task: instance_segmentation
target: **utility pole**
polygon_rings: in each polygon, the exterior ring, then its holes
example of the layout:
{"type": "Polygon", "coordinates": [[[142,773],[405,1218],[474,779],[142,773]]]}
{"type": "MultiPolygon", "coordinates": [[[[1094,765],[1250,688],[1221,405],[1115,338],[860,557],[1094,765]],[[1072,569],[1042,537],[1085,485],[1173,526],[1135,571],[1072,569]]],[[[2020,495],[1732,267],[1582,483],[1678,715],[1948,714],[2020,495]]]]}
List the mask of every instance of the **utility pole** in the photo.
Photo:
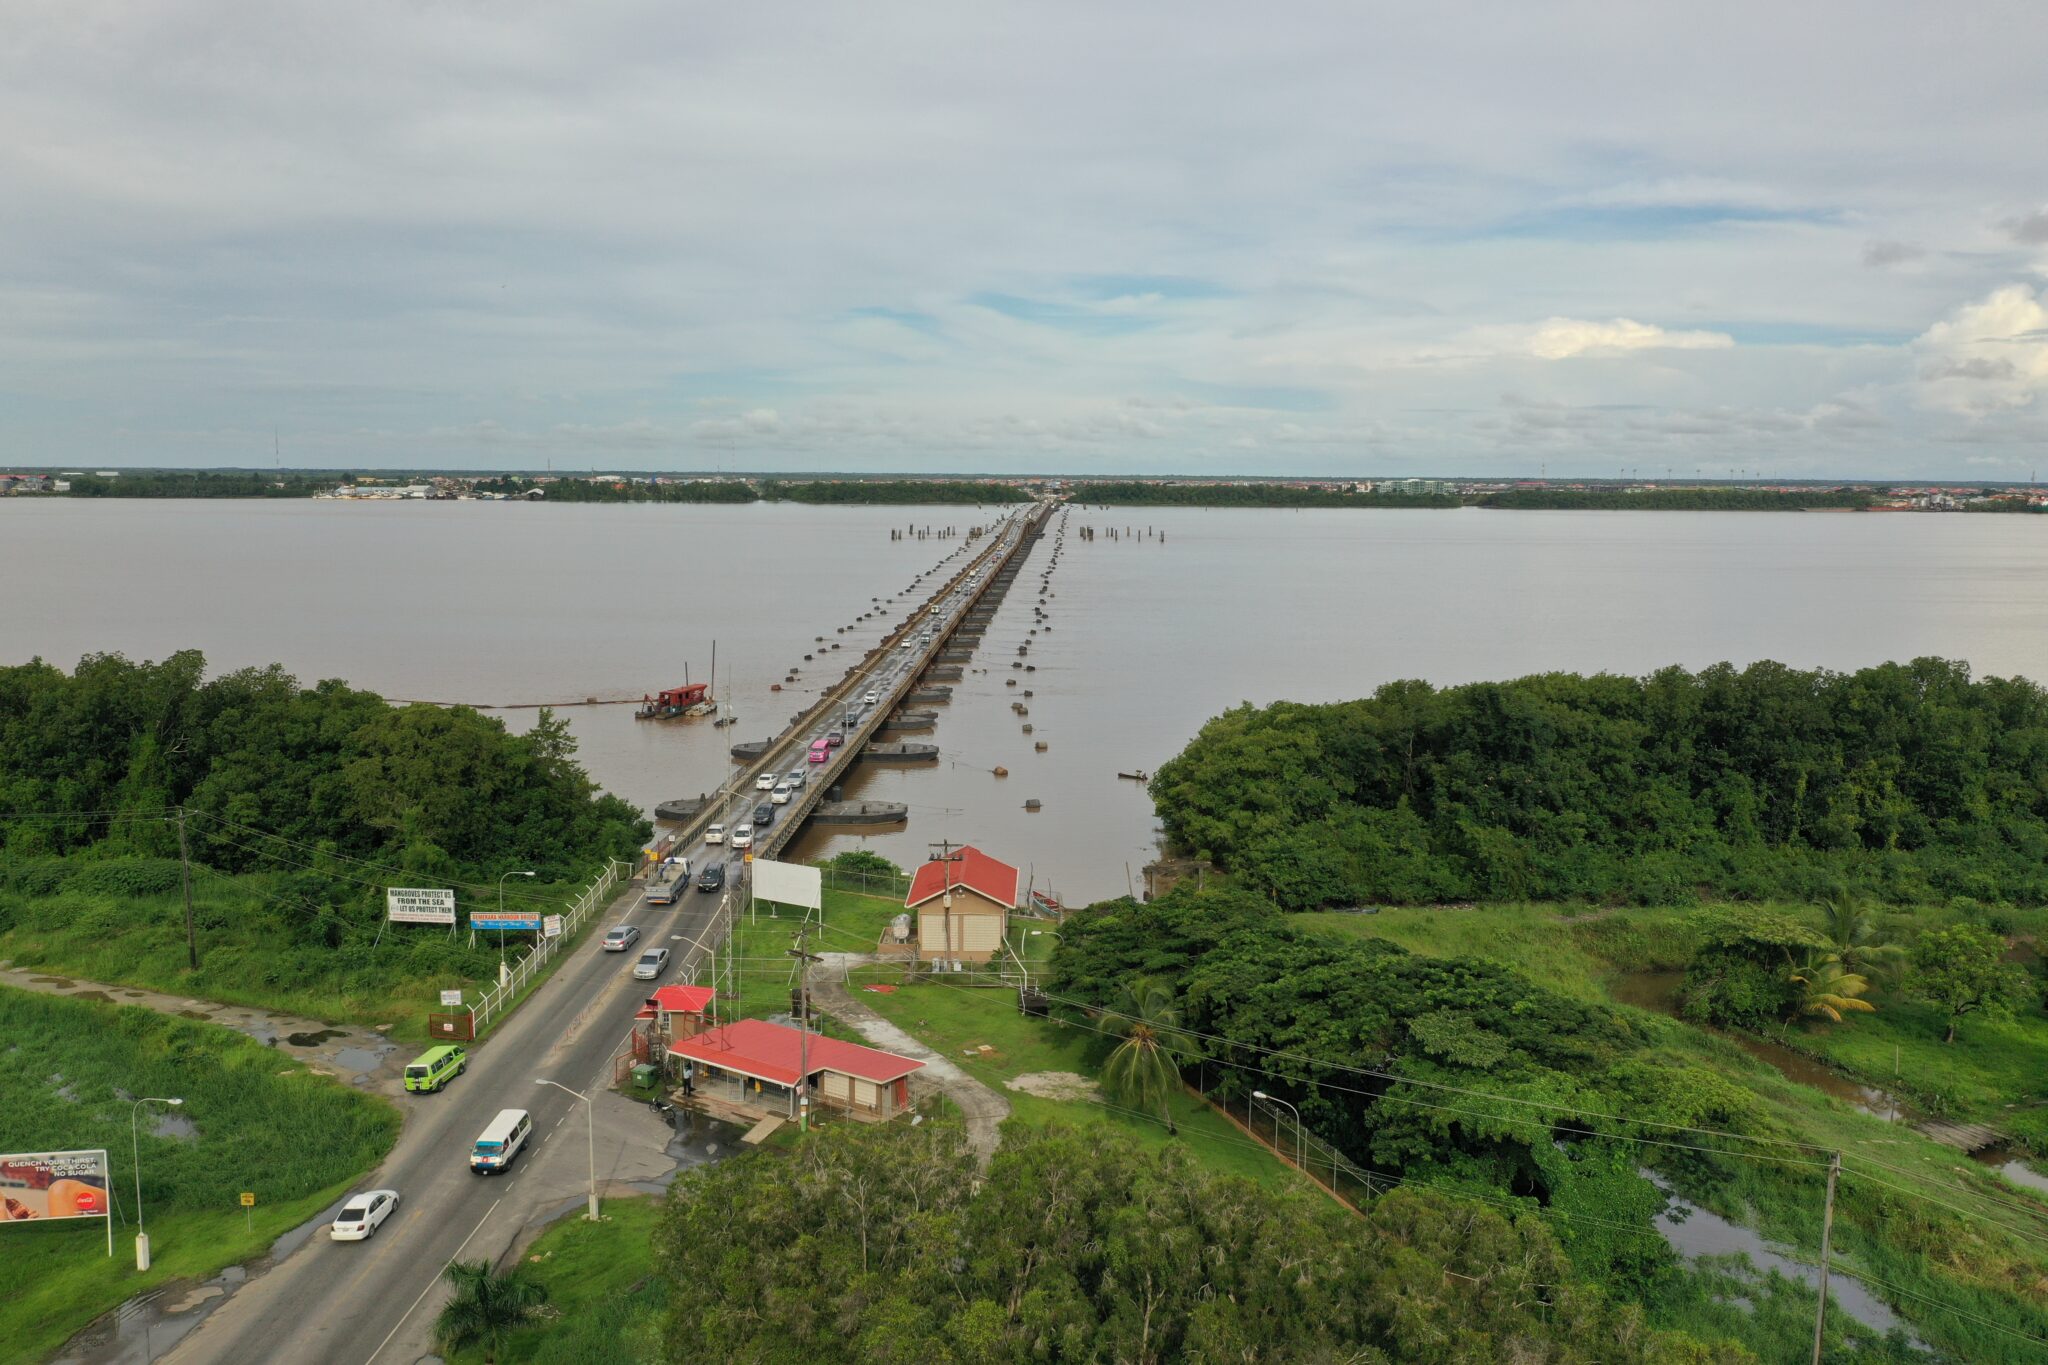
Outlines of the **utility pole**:
{"type": "Polygon", "coordinates": [[[196,941],[196,933],[192,901],[189,856],[183,806],[179,806],[176,812],[176,819],[181,867],[181,878],[185,926],[187,935],[189,964],[192,970],[197,971],[200,964],[196,941]]]}
{"type": "Polygon", "coordinates": [[[937,845],[927,845],[940,851],[930,860],[944,863],[944,891],[942,899],[942,918],[944,929],[944,949],[949,959],[953,951],[951,912],[953,901],[952,894],[951,865],[960,860],[960,855],[955,851],[949,840],[942,840],[937,845]]]}
{"type": "Polygon", "coordinates": [[[1841,1165],[1841,1155],[1838,1151],[1833,1153],[1828,1173],[1822,1237],[1820,1247],[1818,1295],[1812,1354],[1812,1365],[1821,1365],[1825,1314],[1827,1305],[1832,1225],[1836,1184],[1841,1165]]]}
{"type": "Polygon", "coordinates": [[[797,962],[796,1010],[800,1036],[800,1070],[797,1082],[800,1132],[808,1132],[809,1099],[808,1093],[808,972],[814,957],[808,953],[806,941],[809,917],[808,913],[795,935],[795,944],[788,952],[797,962]]]}

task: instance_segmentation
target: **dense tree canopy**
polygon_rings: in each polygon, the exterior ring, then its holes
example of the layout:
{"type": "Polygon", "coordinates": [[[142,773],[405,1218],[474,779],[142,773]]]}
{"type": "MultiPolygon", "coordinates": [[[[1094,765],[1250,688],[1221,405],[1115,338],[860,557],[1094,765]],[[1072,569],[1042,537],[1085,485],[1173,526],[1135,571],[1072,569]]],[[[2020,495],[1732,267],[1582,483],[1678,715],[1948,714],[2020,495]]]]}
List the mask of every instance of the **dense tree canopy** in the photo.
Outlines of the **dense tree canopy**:
{"type": "Polygon", "coordinates": [[[1865,489],[1813,489],[1790,491],[1749,487],[1702,487],[1634,490],[1617,488],[1566,489],[1561,488],[1513,489],[1491,494],[1480,500],[1480,506],[1520,510],[1704,510],[1759,511],[1858,510],[1869,506],[1874,499],[1865,489]]]}
{"type": "Polygon", "coordinates": [[[656,1264],[670,1284],[666,1359],[675,1362],[900,1362],[1111,1361],[1544,1362],[1735,1362],[1745,1355],[1645,1328],[1641,1316],[1576,1278],[1542,1224],[1425,1192],[1398,1192],[1371,1204],[1362,1220],[1309,1193],[1272,1194],[1238,1178],[1211,1176],[1180,1150],[1146,1151],[1127,1139],[1009,1128],[985,1183],[974,1180],[972,1156],[953,1128],[877,1129],[847,1123],[816,1132],[794,1151],[699,1167],[677,1183],[656,1235],[656,1264]]]}
{"type": "Polygon", "coordinates": [[[509,734],[502,722],[463,707],[395,706],[334,680],[303,689],[277,666],[206,678],[203,656],[186,650],[157,663],[134,663],[118,655],[88,655],[71,675],[41,661],[0,669],[0,816],[0,846],[17,857],[79,852],[175,853],[175,837],[164,821],[126,819],[183,806],[190,812],[195,849],[211,866],[230,871],[268,865],[257,831],[332,854],[481,880],[513,867],[566,877],[582,874],[596,857],[629,853],[646,834],[642,817],[622,800],[600,794],[575,759],[566,726],[545,712],[527,735],[509,734]]]}
{"type": "Polygon", "coordinates": [[[1672,904],[1699,896],[1812,899],[1841,884],[1894,903],[1956,896],[2037,903],[2048,899],[2048,694],[2026,679],[1973,679],[1965,664],[1922,658],[1845,673],[1796,670],[1777,663],[1664,670],[1644,678],[1559,673],[1440,689],[1418,681],[1387,684],[1368,699],[1337,704],[1240,707],[1215,718],[1151,784],[1170,838],[1285,907],[1475,899],[1580,898],[1672,904]]]}

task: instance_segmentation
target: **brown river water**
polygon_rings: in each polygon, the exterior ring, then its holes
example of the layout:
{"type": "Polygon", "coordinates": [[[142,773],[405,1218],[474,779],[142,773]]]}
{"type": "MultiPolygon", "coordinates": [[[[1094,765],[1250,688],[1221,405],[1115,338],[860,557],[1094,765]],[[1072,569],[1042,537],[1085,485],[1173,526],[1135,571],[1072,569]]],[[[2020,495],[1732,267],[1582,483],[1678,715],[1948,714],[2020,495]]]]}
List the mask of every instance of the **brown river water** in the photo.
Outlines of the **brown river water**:
{"type": "MultiPolygon", "coordinates": [[[[1122,892],[1157,851],[1156,823],[1144,787],[1117,772],[1158,769],[1210,716],[1241,701],[1349,699],[1406,676],[1451,683],[1555,669],[1636,671],[1763,658],[1842,668],[1928,653],[1964,658],[1982,671],[2048,677],[2048,520],[2011,516],[1075,508],[1040,624],[1031,613],[1054,540],[1040,542],[970,668],[930,733],[903,735],[943,747],[937,767],[868,770],[846,794],[909,804],[907,825],[866,835],[811,833],[794,852],[809,857],[864,844],[902,863],[922,858],[933,841],[972,842],[1024,867],[1071,904],[1122,892]],[[1033,673],[1009,668],[1024,643],[1033,673]]],[[[858,655],[903,610],[902,589],[952,552],[994,509],[620,506],[447,503],[15,500],[0,503],[0,663],[42,656],[68,667],[89,650],[149,657],[199,647],[217,669],[277,660],[305,681],[337,676],[390,697],[487,704],[631,697],[706,676],[718,641],[718,690],[738,709],[739,725],[635,722],[628,705],[564,709],[594,777],[642,807],[717,786],[731,740],[766,736],[844,668],[815,635],[858,655]],[[796,688],[770,693],[792,664],[805,670],[796,688]],[[891,539],[890,530],[930,527],[934,537],[891,539]],[[893,614],[858,621],[893,596],[893,614]]]]}

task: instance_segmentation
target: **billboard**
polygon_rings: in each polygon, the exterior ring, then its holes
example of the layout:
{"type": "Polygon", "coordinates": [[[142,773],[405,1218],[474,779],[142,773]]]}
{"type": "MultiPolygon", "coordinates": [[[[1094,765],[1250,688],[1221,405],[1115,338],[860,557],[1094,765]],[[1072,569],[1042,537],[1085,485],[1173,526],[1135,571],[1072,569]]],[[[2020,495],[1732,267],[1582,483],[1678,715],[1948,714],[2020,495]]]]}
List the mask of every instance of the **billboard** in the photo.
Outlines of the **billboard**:
{"type": "Polygon", "coordinates": [[[563,916],[559,914],[551,914],[544,917],[543,923],[544,937],[555,938],[562,936],[564,929],[563,916]]]}
{"type": "Polygon", "coordinates": [[[760,858],[752,863],[751,872],[754,899],[819,910],[822,904],[822,872],[818,867],[760,858]]]}
{"type": "Polygon", "coordinates": [[[452,926],[456,923],[455,892],[449,889],[389,888],[387,892],[387,920],[400,923],[420,923],[452,926]]]}
{"type": "Polygon", "coordinates": [[[108,1158],[105,1150],[89,1150],[0,1155],[0,1223],[107,1217],[110,1211],[108,1158]]]}
{"type": "Polygon", "coordinates": [[[488,911],[484,912],[472,911],[470,918],[470,928],[475,929],[533,932],[541,928],[543,918],[540,912],[510,911],[488,911]]]}

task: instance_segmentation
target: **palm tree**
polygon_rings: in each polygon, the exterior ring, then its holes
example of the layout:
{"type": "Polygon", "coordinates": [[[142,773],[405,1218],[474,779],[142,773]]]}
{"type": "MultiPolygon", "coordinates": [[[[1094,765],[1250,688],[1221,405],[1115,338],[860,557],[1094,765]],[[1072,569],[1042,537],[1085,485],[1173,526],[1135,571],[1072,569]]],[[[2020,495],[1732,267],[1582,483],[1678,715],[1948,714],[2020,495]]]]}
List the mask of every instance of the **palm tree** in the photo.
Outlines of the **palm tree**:
{"type": "Polygon", "coordinates": [[[488,1359],[497,1359],[502,1333],[531,1319],[548,1299],[546,1287],[525,1277],[518,1267],[503,1276],[494,1274],[487,1259],[468,1262],[456,1261],[446,1267],[445,1275],[456,1287],[456,1294],[442,1309],[435,1323],[435,1336],[442,1347],[452,1350],[480,1341],[487,1343],[488,1359]]]}
{"type": "Polygon", "coordinates": [[[1178,1132],[1168,1102],[1179,1081],[1179,1063],[1189,1052],[1171,989],[1155,979],[1140,976],[1127,984],[1109,1023],[1122,1039],[1105,1062],[1102,1079],[1112,1094],[1139,1109],[1157,1109],[1170,1134],[1178,1132]]]}
{"type": "Polygon", "coordinates": [[[1865,902],[1845,890],[1838,889],[1823,899],[1820,906],[1824,917],[1823,932],[1832,945],[1834,958],[1846,969],[1868,979],[1892,977],[1903,965],[1906,955],[1904,947],[1889,941],[1865,902]]]}
{"type": "Polygon", "coordinates": [[[1814,952],[1787,974],[1798,992],[1794,1005],[1795,1015],[1806,1017],[1824,1017],[1836,1023],[1841,1023],[1844,1012],[1875,1012],[1876,1006],[1861,998],[1870,988],[1870,982],[1863,976],[1850,971],[1834,953],[1814,952]]]}

